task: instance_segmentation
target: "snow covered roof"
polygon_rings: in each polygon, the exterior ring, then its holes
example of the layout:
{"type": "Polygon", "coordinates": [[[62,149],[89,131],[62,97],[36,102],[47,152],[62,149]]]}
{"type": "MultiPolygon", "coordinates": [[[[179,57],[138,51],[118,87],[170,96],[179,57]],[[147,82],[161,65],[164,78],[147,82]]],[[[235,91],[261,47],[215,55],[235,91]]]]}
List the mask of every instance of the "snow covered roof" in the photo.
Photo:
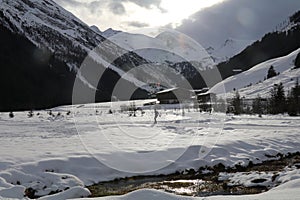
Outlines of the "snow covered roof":
{"type": "Polygon", "coordinates": [[[171,88],[157,92],[156,94],[168,93],[169,92],[174,91],[180,88],[176,87],[175,88],[171,88]]]}
{"type": "Polygon", "coordinates": [[[201,92],[205,92],[209,90],[209,88],[205,87],[207,88],[198,89],[190,90],[192,92],[196,92],[194,93],[201,92]]]}
{"type": "Polygon", "coordinates": [[[197,96],[201,96],[212,95],[216,95],[216,94],[208,91],[208,92],[197,94],[197,96]]]}

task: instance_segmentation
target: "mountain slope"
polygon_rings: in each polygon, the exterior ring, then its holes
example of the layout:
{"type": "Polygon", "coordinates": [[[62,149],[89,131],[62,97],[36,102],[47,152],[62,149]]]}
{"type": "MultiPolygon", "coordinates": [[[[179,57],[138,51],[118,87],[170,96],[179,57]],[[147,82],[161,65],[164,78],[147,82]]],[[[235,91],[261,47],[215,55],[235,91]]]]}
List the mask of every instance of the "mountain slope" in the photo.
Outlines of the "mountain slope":
{"type": "Polygon", "coordinates": [[[246,71],[228,78],[214,86],[210,91],[212,92],[219,93],[223,85],[225,86],[225,90],[228,92],[227,97],[231,97],[235,94],[234,89],[238,90],[241,96],[247,98],[256,98],[258,94],[262,97],[265,97],[269,95],[269,92],[275,83],[276,84],[282,82],[286,90],[294,86],[296,78],[300,78],[300,69],[295,69],[294,61],[300,50],[300,48],[295,51],[285,56],[269,60],[259,64],[246,71]],[[280,74],[270,79],[266,79],[268,68],[269,70],[270,66],[273,66],[276,72],[279,72],[280,74]]]}
{"type": "MultiPolygon", "coordinates": [[[[6,0],[0,0],[0,53],[2,70],[1,77],[1,90],[4,91],[0,100],[0,110],[9,110],[32,109],[48,107],[64,104],[68,104],[72,103],[72,89],[75,78],[78,77],[87,89],[96,89],[98,85],[91,85],[79,71],[79,67],[90,51],[100,44],[99,48],[105,53],[100,55],[103,60],[113,57],[118,57],[122,56],[122,64],[117,60],[110,65],[108,69],[103,63],[98,63],[98,67],[103,67],[108,78],[104,81],[98,84],[102,86],[101,91],[97,91],[96,101],[110,100],[112,91],[111,88],[119,80],[124,66],[135,66],[147,62],[134,53],[122,55],[127,51],[108,41],[98,33],[93,30],[70,13],[60,7],[51,0],[18,0],[14,1],[6,0]]],[[[135,87],[134,80],[129,80],[125,83],[130,87],[135,87]]],[[[146,91],[141,90],[137,92],[144,97],[147,97],[146,91]]]]}

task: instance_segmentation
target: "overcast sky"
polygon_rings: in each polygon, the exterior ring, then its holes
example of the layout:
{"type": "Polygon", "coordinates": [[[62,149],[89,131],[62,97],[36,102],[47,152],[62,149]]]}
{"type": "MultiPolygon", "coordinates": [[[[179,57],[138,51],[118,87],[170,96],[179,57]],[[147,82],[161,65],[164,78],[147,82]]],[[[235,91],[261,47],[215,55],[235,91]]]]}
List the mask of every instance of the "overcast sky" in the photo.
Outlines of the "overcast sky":
{"type": "Polygon", "coordinates": [[[274,31],[276,27],[286,20],[287,20],[289,16],[300,9],[300,0],[229,0],[224,2],[197,12],[182,22],[182,25],[177,28],[180,31],[185,33],[195,39],[200,43],[206,45],[206,43],[215,43],[219,44],[223,43],[226,39],[230,38],[238,40],[256,40],[261,38],[265,34],[271,31],[274,31]]]}
{"type": "Polygon", "coordinates": [[[53,0],[74,14],[89,25],[97,25],[101,31],[111,28],[119,30],[128,31],[140,28],[149,28],[162,26],[166,26],[174,28],[190,36],[205,46],[213,44],[220,44],[229,38],[245,40],[254,40],[258,39],[266,33],[275,29],[276,26],[282,22],[295,11],[300,10],[300,0],[53,0]]]}
{"type": "Polygon", "coordinates": [[[89,25],[97,25],[101,31],[103,31],[109,28],[126,31],[133,30],[139,28],[149,28],[153,27],[164,26],[168,24],[172,24],[172,26],[176,26],[184,19],[203,8],[213,5],[224,0],[53,0],[74,14],[89,25]]]}

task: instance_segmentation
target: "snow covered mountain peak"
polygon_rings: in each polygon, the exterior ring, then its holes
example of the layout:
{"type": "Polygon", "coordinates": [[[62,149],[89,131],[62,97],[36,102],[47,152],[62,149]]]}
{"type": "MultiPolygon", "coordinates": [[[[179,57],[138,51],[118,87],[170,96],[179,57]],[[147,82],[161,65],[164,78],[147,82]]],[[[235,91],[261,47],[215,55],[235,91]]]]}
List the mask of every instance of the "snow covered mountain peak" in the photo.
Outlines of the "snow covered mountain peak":
{"type": "Polygon", "coordinates": [[[216,63],[220,63],[226,61],[239,53],[243,50],[248,46],[254,42],[254,40],[247,40],[231,38],[227,38],[220,46],[213,47],[211,46],[207,48],[206,49],[213,58],[216,63]]]}
{"type": "Polygon", "coordinates": [[[211,58],[207,51],[196,42],[190,38],[178,32],[172,31],[166,31],[162,32],[155,37],[151,37],[143,34],[134,33],[136,34],[117,31],[112,29],[108,29],[102,33],[102,36],[106,37],[110,40],[116,44],[129,51],[133,51],[142,57],[153,63],[172,64],[183,62],[203,63],[202,68],[203,70],[214,66],[211,58]]]}
{"type": "Polygon", "coordinates": [[[117,34],[122,32],[122,31],[111,29],[113,28],[108,28],[108,29],[103,32],[102,31],[102,36],[106,37],[107,38],[111,37],[117,34]]]}
{"type": "Polygon", "coordinates": [[[97,33],[102,34],[102,33],[98,27],[94,25],[93,25],[89,27],[97,33]]]}

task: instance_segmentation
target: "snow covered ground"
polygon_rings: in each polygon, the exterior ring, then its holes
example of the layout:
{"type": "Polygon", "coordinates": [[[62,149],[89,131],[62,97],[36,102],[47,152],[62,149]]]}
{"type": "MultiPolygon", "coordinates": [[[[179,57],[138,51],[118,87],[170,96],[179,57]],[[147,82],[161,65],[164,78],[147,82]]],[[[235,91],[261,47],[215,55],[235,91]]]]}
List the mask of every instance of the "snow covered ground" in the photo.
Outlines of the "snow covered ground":
{"type": "MultiPolygon", "coordinates": [[[[44,196],[52,192],[61,192],[55,195],[43,197],[50,199],[60,199],[86,197],[91,193],[84,187],[102,181],[112,180],[116,178],[145,174],[166,174],[181,170],[193,168],[197,169],[201,166],[212,166],[222,162],[225,166],[246,165],[250,162],[259,163],[279,153],[285,154],[299,151],[300,143],[299,130],[300,122],[299,118],[280,115],[276,116],[264,116],[260,118],[256,116],[229,116],[219,113],[199,113],[192,108],[178,109],[156,108],[159,112],[156,125],[154,122],[154,108],[150,106],[143,107],[144,100],[133,102],[120,102],[59,107],[51,110],[35,111],[32,117],[28,116],[29,112],[15,112],[13,118],[9,118],[9,113],[0,113],[0,197],[13,198],[22,198],[25,192],[30,192],[29,188],[35,191],[35,196],[44,196]],[[126,111],[121,112],[121,108],[133,106],[143,108],[135,113],[126,111]]],[[[288,184],[293,180],[292,184],[278,190],[272,190],[264,195],[276,195],[281,191],[293,190],[298,198],[300,192],[294,191],[295,185],[299,186],[299,182],[295,183],[300,178],[297,171],[292,169],[293,173],[286,173],[280,184],[288,184]]],[[[143,190],[119,198],[131,199],[142,195],[143,199],[155,196],[173,198],[174,196],[150,190],[143,190]]],[[[233,182],[235,177],[227,175],[233,182]]]]}

